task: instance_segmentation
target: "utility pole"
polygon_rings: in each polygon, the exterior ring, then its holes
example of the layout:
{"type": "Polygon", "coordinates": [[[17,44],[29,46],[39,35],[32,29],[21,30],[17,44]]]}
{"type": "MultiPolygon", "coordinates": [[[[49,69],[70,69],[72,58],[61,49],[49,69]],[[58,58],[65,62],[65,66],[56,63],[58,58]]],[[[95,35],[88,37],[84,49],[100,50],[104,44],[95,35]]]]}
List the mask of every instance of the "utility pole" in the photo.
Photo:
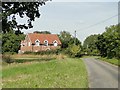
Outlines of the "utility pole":
{"type": "Polygon", "coordinates": [[[75,39],[74,43],[76,46],[76,29],[75,32],[75,37],[74,35],[75,39]]]}

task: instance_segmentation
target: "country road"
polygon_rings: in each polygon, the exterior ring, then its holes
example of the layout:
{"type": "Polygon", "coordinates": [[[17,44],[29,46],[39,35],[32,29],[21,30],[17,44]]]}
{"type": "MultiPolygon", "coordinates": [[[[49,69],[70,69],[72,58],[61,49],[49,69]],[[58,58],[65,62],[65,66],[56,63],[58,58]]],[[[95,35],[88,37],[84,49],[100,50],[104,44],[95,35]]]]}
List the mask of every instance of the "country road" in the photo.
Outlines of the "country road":
{"type": "Polygon", "coordinates": [[[86,66],[88,73],[89,84],[89,88],[118,88],[118,67],[114,66],[99,60],[97,60],[94,58],[83,58],[83,60],[86,66]]]}

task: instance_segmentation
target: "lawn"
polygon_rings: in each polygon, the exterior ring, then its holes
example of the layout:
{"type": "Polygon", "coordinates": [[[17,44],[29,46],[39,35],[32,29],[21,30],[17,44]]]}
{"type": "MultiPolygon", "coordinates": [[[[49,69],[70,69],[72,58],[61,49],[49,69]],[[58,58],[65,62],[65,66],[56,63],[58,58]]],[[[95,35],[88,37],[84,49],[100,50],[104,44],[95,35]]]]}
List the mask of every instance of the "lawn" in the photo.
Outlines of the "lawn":
{"type": "Polygon", "coordinates": [[[33,62],[19,63],[15,63],[8,65],[3,66],[2,71],[2,83],[3,83],[2,87],[5,88],[88,88],[88,81],[86,68],[82,60],[78,58],[65,58],[60,60],[56,59],[54,59],[49,61],[33,62]]]}

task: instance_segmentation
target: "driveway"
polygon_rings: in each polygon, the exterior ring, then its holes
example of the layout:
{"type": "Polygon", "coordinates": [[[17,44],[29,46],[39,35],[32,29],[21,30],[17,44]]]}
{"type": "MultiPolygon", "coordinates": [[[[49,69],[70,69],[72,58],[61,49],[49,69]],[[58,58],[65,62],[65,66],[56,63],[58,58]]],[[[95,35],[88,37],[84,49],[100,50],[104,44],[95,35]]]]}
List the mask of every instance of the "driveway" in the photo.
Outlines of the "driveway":
{"type": "Polygon", "coordinates": [[[88,72],[89,84],[89,88],[118,88],[118,67],[112,65],[102,61],[97,60],[94,58],[83,58],[83,60],[86,66],[88,72]]]}

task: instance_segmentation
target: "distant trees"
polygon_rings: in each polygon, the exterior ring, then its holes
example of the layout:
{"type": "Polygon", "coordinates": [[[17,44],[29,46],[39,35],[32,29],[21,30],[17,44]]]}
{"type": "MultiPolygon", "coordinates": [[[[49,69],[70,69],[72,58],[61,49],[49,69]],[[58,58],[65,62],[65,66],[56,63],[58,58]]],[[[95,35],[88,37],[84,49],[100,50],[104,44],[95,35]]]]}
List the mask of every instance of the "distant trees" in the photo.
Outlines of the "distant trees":
{"type": "Polygon", "coordinates": [[[78,38],[73,37],[69,32],[65,31],[61,31],[59,35],[59,37],[62,43],[62,48],[68,48],[70,44],[71,45],[73,44],[80,45],[81,45],[80,39],[79,41],[78,38]]]}
{"type": "Polygon", "coordinates": [[[49,31],[34,31],[33,33],[45,34],[51,34],[51,32],[49,31]]]}
{"type": "Polygon", "coordinates": [[[96,35],[92,35],[86,38],[84,42],[83,46],[85,50],[86,53],[87,51],[87,54],[98,55],[99,53],[102,57],[113,58],[119,58],[120,60],[120,26],[119,24],[117,25],[113,25],[109,27],[106,27],[106,31],[104,33],[96,35]]]}
{"type": "Polygon", "coordinates": [[[97,48],[95,43],[97,42],[98,38],[99,35],[95,34],[96,35],[91,35],[87,37],[84,41],[83,46],[85,54],[92,55],[99,55],[99,52],[97,48]]]}
{"type": "Polygon", "coordinates": [[[78,38],[73,37],[70,33],[66,31],[62,31],[61,33],[60,31],[59,37],[62,43],[62,47],[61,47],[63,51],[64,49],[64,53],[65,52],[71,56],[73,57],[80,56],[81,56],[82,45],[81,44],[80,40],[78,40],[78,38]]]}

